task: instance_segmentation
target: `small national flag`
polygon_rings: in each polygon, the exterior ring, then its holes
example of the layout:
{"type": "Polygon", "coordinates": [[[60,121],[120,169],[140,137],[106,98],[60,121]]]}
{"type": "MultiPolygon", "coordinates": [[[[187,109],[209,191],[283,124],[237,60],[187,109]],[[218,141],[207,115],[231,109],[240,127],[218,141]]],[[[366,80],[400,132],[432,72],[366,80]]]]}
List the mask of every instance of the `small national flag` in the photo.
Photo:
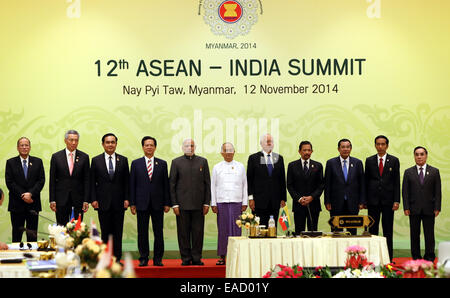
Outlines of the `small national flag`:
{"type": "Polygon", "coordinates": [[[112,254],[113,246],[113,239],[112,235],[109,235],[108,242],[105,250],[101,255],[98,263],[97,264],[96,270],[99,271],[106,268],[111,267],[111,266],[113,263],[113,252],[112,254]]]}
{"type": "Polygon", "coordinates": [[[75,231],[77,231],[81,229],[81,225],[82,219],[81,220],[81,215],[80,213],[76,223],[74,230],[75,231]]]}
{"type": "Polygon", "coordinates": [[[289,212],[287,206],[285,206],[281,211],[281,212],[280,216],[278,220],[281,226],[283,231],[289,230],[288,229],[291,224],[291,220],[289,214],[289,212]]]}
{"type": "Polygon", "coordinates": [[[90,238],[95,241],[98,245],[102,244],[102,241],[98,230],[94,221],[94,220],[91,219],[91,229],[90,238]]]}
{"type": "Polygon", "coordinates": [[[70,220],[68,221],[73,222],[75,220],[74,213],[74,209],[72,206],[72,212],[71,213],[70,220]]]}

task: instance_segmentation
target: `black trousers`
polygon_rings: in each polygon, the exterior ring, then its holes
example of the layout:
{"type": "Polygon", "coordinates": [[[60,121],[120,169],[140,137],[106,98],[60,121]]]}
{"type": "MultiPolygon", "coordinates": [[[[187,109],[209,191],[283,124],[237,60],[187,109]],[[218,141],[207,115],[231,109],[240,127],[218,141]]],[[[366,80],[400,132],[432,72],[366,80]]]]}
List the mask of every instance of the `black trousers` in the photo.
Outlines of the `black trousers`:
{"type": "Polygon", "coordinates": [[[200,262],[202,257],[203,242],[204,236],[204,224],[205,218],[203,214],[203,210],[180,210],[180,215],[176,216],[177,226],[177,232],[178,242],[181,258],[183,262],[200,262]]]}
{"type": "Polygon", "coordinates": [[[314,211],[309,212],[307,207],[297,209],[294,213],[295,230],[295,234],[299,235],[300,233],[301,232],[306,231],[306,225],[307,223],[308,231],[317,231],[318,229],[318,224],[319,216],[320,212],[314,211]]]}
{"type": "Polygon", "coordinates": [[[139,260],[148,260],[150,252],[149,245],[149,222],[151,217],[152,222],[152,226],[154,238],[154,243],[153,252],[154,250],[153,261],[156,262],[161,262],[164,254],[164,239],[163,234],[164,212],[163,210],[153,210],[149,209],[144,211],[137,211],[137,218],[138,240],[138,248],[140,255],[139,260]]]}
{"type": "Polygon", "coordinates": [[[420,225],[422,222],[424,232],[425,244],[425,252],[424,259],[430,261],[434,261],[435,257],[435,239],[434,232],[435,218],[434,214],[432,215],[426,215],[421,214],[417,215],[409,215],[410,223],[410,232],[411,254],[413,259],[421,259],[420,242],[420,234],[421,232],[420,225]]]}
{"type": "MultiPolygon", "coordinates": [[[[343,209],[341,210],[336,210],[332,209],[330,212],[331,217],[332,216],[347,215],[358,215],[359,211],[359,208],[358,210],[355,214],[355,212],[351,212],[349,207],[348,204],[348,200],[345,200],[344,202],[343,209]]],[[[352,235],[356,235],[357,233],[357,229],[355,228],[348,228],[347,231],[352,235]]],[[[343,231],[343,229],[335,228],[337,229],[332,229],[332,232],[337,231],[343,231]]]]}
{"type": "Polygon", "coordinates": [[[37,242],[38,219],[38,215],[33,215],[28,211],[23,212],[12,212],[10,213],[12,229],[12,242],[22,242],[22,238],[23,232],[26,232],[27,242],[37,242]]]}
{"type": "Polygon", "coordinates": [[[81,205],[77,204],[74,204],[70,194],[69,193],[69,198],[67,204],[63,206],[57,206],[56,217],[57,224],[60,225],[65,226],[70,220],[70,219],[72,212],[72,206],[74,209],[74,216],[75,220],[77,220],[80,213],[81,215],[81,219],[83,219],[83,215],[82,204],[81,205]]]}
{"type": "Polygon", "coordinates": [[[374,219],[374,225],[368,229],[371,235],[379,235],[379,230],[380,219],[381,217],[381,222],[383,233],[383,235],[386,239],[388,248],[389,256],[392,263],[393,257],[393,234],[394,212],[392,209],[393,205],[383,205],[368,205],[368,215],[374,219]]]}
{"type": "Polygon", "coordinates": [[[260,217],[260,225],[265,225],[267,229],[268,227],[268,223],[271,215],[273,215],[274,221],[275,221],[275,225],[277,228],[279,211],[280,208],[272,209],[271,208],[267,209],[259,209],[255,207],[255,215],[259,217],[260,217]]]}
{"type": "Polygon", "coordinates": [[[113,253],[117,261],[120,261],[122,256],[122,239],[123,233],[124,213],[124,209],[118,210],[113,210],[112,208],[109,210],[98,210],[98,214],[100,225],[101,233],[101,237],[104,244],[108,243],[109,235],[113,235],[113,253]]]}

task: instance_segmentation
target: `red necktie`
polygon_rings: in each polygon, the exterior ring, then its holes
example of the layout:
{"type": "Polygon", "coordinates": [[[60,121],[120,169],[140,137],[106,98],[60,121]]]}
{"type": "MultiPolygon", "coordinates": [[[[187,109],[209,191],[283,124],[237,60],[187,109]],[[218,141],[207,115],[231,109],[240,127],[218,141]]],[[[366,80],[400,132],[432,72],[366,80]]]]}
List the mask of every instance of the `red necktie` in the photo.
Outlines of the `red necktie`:
{"type": "Polygon", "coordinates": [[[379,169],[380,176],[382,176],[383,170],[383,160],[384,159],[380,158],[379,169]]]}

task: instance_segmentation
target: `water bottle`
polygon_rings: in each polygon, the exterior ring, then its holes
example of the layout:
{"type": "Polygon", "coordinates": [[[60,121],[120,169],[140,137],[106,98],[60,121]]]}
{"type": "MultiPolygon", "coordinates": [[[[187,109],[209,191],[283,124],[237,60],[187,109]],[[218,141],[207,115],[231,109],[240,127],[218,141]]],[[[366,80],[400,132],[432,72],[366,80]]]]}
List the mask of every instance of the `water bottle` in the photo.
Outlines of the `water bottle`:
{"type": "Polygon", "coordinates": [[[276,226],[275,225],[275,221],[273,217],[273,215],[271,215],[268,224],[268,231],[269,237],[274,238],[277,236],[276,226]]]}

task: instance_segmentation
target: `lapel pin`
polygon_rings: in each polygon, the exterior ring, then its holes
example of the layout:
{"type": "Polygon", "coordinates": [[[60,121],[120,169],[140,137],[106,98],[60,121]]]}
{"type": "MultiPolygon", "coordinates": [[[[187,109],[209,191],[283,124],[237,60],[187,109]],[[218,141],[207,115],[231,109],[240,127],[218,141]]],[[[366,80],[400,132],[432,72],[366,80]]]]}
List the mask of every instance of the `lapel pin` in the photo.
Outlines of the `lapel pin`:
{"type": "Polygon", "coordinates": [[[312,163],[311,168],[314,168],[314,165],[312,163]]]}
{"type": "Polygon", "coordinates": [[[156,160],[155,165],[158,165],[158,162],[156,160]]]}
{"type": "Polygon", "coordinates": [[[389,168],[389,171],[392,171],[392,168],[389,168]]]}
{"type": "Polygon", "coordinates": [[[427,170],[426,174],[429,175],[429,172],[427,170]]]}
{"type": "Polygon", "coordinates": [[[351,167],[353,167],[353,164],[351,164],[351,167]]]}
{"type": "Polygon", "coordinates": [[[200,167],[200,171],[204,170],[202,169],[204,168],[200,167]]]}
{"type": "Polygon", "coordinates": [[[118,158],[117,156],[116,161],[119,161],[119,157],[118,158]]]}
{"type": "Polygon", "coordinates": [[[32,166],[32,164],[33,163],[29,162],[29,166],[32,166]]]}

